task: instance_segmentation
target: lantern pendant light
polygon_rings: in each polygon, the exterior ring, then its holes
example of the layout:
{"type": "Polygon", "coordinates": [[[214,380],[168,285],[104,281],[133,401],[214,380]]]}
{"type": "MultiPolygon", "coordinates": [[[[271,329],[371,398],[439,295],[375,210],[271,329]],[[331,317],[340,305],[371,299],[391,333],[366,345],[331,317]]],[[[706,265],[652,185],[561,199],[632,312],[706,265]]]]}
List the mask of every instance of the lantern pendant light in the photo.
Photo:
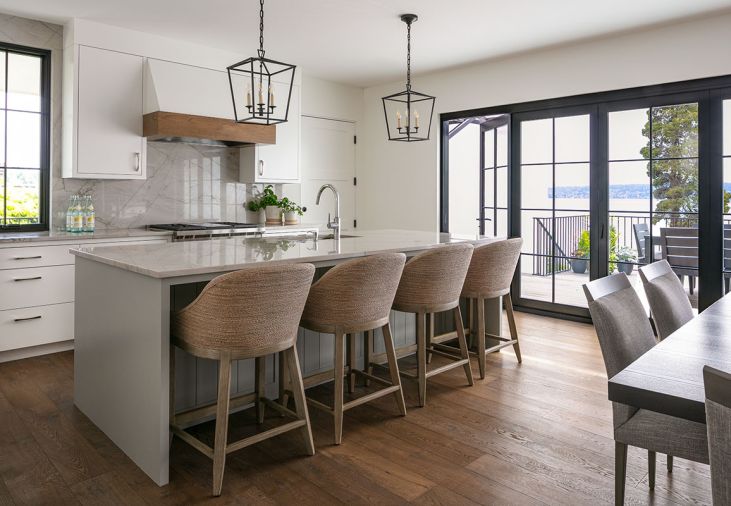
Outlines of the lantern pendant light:
{"type": "Polygon", "coordinates": [[[401,92],[391,95],[382,98],[388,136],[388,140],[405,142],[424,141],[429,139],[435,101],[435,97],[411,90],[411,25],[419,18],[414,14],[404,14],[399,17],[407,26],[407,62],[406,89],[401,92]],[[426,119],[426,129],[422,126],[426,119]]]}
{"type": "Polygon", "coordinates": [[[235,120],[239,123],[251,123],[269,125],[287,122],[296,66],[266,58],[264,47],[264,0],[260,0],[259,23],[259,48],[255,57],[251,57],[227,67],[235,120]]]}

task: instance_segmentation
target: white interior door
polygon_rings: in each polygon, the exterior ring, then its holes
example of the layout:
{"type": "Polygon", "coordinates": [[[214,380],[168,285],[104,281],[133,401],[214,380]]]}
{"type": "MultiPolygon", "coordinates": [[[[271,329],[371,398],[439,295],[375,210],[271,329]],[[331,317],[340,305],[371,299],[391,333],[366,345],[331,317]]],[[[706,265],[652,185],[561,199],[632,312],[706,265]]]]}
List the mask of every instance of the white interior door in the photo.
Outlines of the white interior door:
{"type": "Polygon", "coordinates": [[[301,200],[307,211],[304,221],[310,223],[323,223],[327,221],[328,213],[334,213],[334,196],[329,190],[324,193],[319,207],[315,203],[318,190],[324,184],[331,183],[340,193],[340,203],[341,221],[343,230],[352,230],[354,226],[356,204],[355,199],[355,123],[303,116],[301,124],[302,151],[302,171],[301,200]]]}

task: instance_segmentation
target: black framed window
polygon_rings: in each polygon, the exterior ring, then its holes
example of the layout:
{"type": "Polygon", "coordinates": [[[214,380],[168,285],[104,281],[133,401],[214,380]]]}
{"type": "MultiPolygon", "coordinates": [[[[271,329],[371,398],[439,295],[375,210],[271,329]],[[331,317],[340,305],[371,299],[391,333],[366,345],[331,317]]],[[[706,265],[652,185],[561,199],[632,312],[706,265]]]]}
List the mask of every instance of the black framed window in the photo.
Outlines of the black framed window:
{"type": "Polygon", "coordinates": [[[48,229],[50,165],[50,51],[0,43],[0,231],[35,231],[48,229]]]}

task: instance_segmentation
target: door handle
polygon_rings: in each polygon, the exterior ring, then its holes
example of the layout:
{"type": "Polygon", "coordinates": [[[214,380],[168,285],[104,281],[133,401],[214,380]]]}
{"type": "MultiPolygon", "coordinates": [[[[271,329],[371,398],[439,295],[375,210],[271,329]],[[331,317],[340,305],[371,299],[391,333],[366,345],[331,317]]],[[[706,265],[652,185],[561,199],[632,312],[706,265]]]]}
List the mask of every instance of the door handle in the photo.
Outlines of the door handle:
{"type": "Polygon", "coordinates": [[[38,280],[42,279],[42,276],[34,276],[36,277],[22,278],[15,278],[14,281],[16,282],[29,281],[34,280],[38,280]]]}
{"type": "Polygon", "coordinates": [[[603,223],[600,228],[600,239],[604,239],[604,236],[605,226],[603,223]]]}
{"type": "Polygon", "coordinates": [[[17,322],[21,322],[35,320],[41,319],[42,318],[43,317],[40,315],[35,316],[22,318],[15,318],[13,321],[17,323],[17,322]]]}
{"type": "Polygon", "coordinates": [[[12,258],[15,260],[22,260],[41,259],[42,257],[42,255],[36,255],[38,256],[33,256],[17,257],[12,258]]]}
{"type": "Polygon", "coordinates": [[[136,152],[135,155],[135,172],[139,172],[141,167],[141,154],[138,152],[136,152]]]}
{"type": "Polygon", "coordinates": [[[259,160],[259,175],[262,176],[263,176],[264,172],[264,160],[259,160]]]}

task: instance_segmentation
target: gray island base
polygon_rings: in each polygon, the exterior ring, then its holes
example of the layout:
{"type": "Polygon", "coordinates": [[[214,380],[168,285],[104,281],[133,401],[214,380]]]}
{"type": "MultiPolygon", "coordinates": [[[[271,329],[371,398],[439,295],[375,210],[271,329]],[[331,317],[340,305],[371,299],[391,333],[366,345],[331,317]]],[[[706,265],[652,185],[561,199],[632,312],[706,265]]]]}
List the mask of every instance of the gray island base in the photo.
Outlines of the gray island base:
{"type": "MultiPolygon", "coordinates": [[[[340,262],[371,254],[399,251],[411,256],[444,243],[457,242],[485,243],[495,239],[457,239],[435,233],[397,230],[358,232],[359,237],[319,240],[233,238],[160,244],[83,248],[72,251],[76,256],[75,356],[74,399],[76,406],[154,481],[161,487],[169,482],[170,313],[191,302],[207,282],[222,273],[268,263],[308,262],[316,266],[319,273],[340,262]]],[[[176,350],[175,410],[184,411],[215,401],[216,392],[216,366],[214,362],[195,358],[176,350]]],[[[298,346],[303,376],[313,378],[326,376],[333,363],[333,336],[299,329],[298,346]]],[[[392,312],[391,319],[397,348],[411,350],[415,342],[415,315],[392,312]]],[[[241,360],[233,370],[232,395],[254,391],[253,363],[241,360]]],[[[277,357],[269,357],[267,365],[267,396],[276,397],[278,389],[277,357]]],[[[500,334],[501,302],[487,303],[488,333],[500,334]]],[[[362,358],[362,349],[358,349],[358,358],[362,358]]],[[[414,387],[407,382],[405,388],[414,387]]]]}

